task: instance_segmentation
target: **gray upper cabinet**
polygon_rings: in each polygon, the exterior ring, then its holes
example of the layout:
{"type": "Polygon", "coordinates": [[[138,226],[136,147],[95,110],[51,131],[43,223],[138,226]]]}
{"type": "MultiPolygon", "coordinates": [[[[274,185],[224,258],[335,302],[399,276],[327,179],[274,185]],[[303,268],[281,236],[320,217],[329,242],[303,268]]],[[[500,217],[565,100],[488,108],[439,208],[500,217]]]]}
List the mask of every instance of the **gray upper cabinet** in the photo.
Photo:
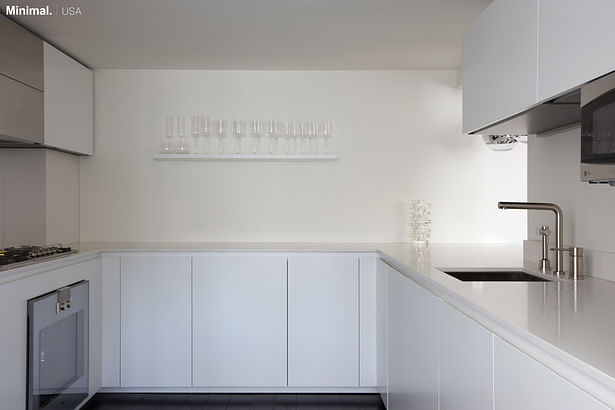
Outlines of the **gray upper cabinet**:
{"type": "Polygon", "coordinates": [[[69,56],[34,35],[4,16],[0,16],[0,86],[0,144],[7,146],[18,146],[27,147],[37,144],[75,154],[93,155],[93,72],[69,56]]]}
{"type": "Polygon", "coordinates": [[[586,82],[615,70],[615,52],[613,52],[613,40],[615,36],[615,25],[612,20],[615,13],[615,2],[611,0],[539,0],[539,22],[538,26],[539,38],[538,67],[538,101],[547,100],[561,93],[579,86],[586,82]]]}
{"type": "Polygon", "coordinates": [[[522,111],[536,102],[537,21],[538,17],[538,5],[536,0],[495,0],[465,32],[463,46],[463,133],[472,132],[522,111]]]}
{"type": "Polygon", "coordinates": [[[26,84],[41,91],[44,90],[43,57],[43,41],[6,17],[0,15],[0,48],[2,55],[0,59],[0,73],[19,82],[26,84]]]}

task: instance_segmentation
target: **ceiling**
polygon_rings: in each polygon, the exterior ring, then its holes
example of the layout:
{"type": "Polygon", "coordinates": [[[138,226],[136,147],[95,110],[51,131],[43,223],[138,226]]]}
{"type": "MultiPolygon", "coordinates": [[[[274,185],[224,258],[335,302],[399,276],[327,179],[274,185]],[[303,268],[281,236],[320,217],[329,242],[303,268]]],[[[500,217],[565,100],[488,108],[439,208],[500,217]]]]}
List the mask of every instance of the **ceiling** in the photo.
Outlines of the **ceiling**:
{"type": "Polygon", "coordinates": [[[71,0],[40,1],[36,0],[0,0],[4,14],[6,4],[33,7],[49,5],[54,15],[10,17],[92,68],[157,69],[456,69],[461,63],[462,32],[492,0],[71,0]],[[79,7],[82,15],[61,16],[62,6],[79,7]]]}

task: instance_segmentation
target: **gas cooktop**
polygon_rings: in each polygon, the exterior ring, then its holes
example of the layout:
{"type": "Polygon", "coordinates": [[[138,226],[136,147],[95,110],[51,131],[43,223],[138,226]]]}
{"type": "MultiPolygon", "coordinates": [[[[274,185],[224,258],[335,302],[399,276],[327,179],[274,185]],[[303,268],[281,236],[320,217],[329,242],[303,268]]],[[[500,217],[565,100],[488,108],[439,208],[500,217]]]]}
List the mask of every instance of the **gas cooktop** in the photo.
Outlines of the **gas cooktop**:
{"type": "Polygon", "coordinates": [[[36,261],[48,260],[78,252],[70,247],[66,247],[59,244],[46,246],[38,246],[24,245],[17,247],[11,247],[0,250],[0,270],[8,269],[26,265],[36,261]]]}

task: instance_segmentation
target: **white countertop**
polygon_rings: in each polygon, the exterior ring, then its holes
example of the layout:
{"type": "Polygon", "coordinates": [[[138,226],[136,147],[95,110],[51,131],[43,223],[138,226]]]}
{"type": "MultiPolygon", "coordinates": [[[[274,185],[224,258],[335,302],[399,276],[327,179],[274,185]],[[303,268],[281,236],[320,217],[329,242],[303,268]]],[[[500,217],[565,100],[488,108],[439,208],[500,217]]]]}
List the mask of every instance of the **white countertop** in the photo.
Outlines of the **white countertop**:
{"type": "MultiPolygon", "coordinates": [[[[615,320],[611,317],[615,311],[615,283],[596,278],[587,277],[576,284],[571,281],[535,282],[462,282],[444,273],[436,268],[520,266],[510,259],[507,252],[508,247],[501,245],[435,245],[425,250],[416,250],[406,245],[386,244],[379,248],[383,260],[421,285],[444,299],[503,339],[610,406],[615,406],[615,320]]],[[[536,266],[529,266],[526,262],[525,267],[535,271],[536,266]]]]}
{"type": "Polygon", "coordinates": [[[489,330],[589,393],[611,406],[615,406],[615,321],[610,317],[615,308],[615,283],[589,277],[575,285],[569,281],[539,282],[463,282],[447,275],[435,268],[487,267],[522,267],[522,247],[503,244],[431,244],[429,248],[418,249],[404,243],[80,243],[80,253],[51,261],[3,272],[0,283],[97,257],[102,252],[114,253],[123,252],[273,251],[290,252],[304,251],[333,252],[379,252],[382,259],[396,269],[454,306],[489,330]]]}

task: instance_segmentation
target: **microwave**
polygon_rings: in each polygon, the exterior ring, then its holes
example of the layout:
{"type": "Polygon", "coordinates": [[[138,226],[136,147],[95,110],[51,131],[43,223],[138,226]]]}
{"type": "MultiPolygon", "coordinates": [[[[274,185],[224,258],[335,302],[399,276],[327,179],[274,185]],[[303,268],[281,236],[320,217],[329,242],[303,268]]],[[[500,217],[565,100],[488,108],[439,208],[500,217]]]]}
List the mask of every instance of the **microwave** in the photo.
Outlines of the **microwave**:
{"type": "Polygon", "coordinates": [[[593,183],[608,183],[615,186],[615,71],[585,85],[581,89],[581,160],[580,173],[581,181],[593,183]]]}

